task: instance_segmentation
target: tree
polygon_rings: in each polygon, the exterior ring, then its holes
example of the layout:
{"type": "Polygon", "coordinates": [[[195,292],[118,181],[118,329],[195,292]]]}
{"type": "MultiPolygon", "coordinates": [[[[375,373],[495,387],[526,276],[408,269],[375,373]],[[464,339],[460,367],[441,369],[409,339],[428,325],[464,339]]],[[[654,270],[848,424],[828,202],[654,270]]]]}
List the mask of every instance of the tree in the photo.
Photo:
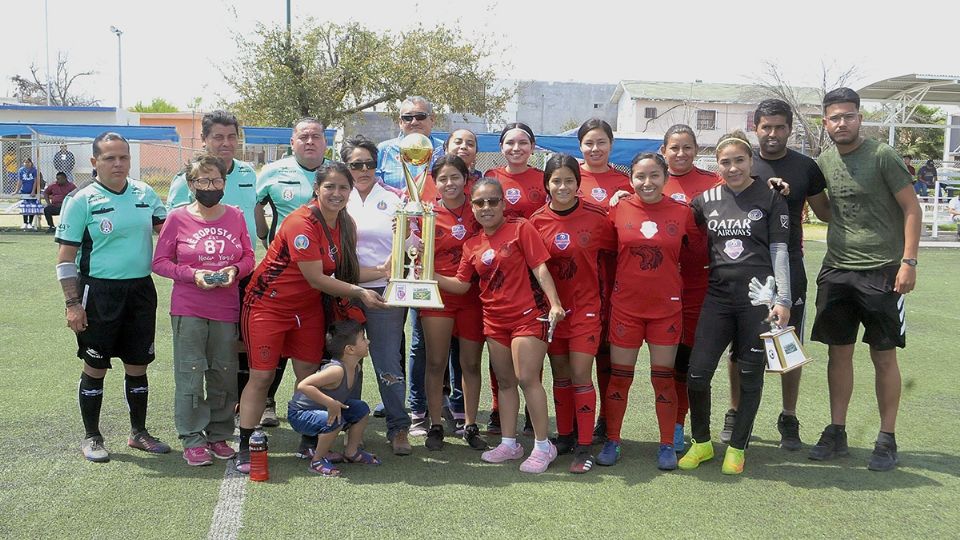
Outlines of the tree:
{"type": "MultiPolygon", "coordinates": [[[[74,84],[78,79],[95,74],[92,70],[71,74],[68,65],[68,57],[66,53],[58,52],[57,64],[54,76],[50,82],[50,104],[58,106],[96,106],[100,101],[85,94],[76,94],[71,90],[74,84]]],[[[39,67],[31,63],[29,76],[14,75],[11,79],[15,86],[14,95],[20,102],[39,105],[47,104],[47,81],[42,79],[39,67]]]]}
{"type": "Polygon", "coordinates": [[[170,113],[179,111],[177,107],[164,99],[156,96],[149,105],[145,105],[139,100],[129,111],[144,113],[170,113]]]}
{"type": "Polygon", "coordinates": [[[336,123],[353,114],[382,105],[395,114],[400,100],[409,95],[421,95],[432,101],[440,114],[451,112],[470,113],[489,119],[498,117],[513,92],[507,88],[494,92],[495,70],[483,65],[490,54],[482,40],[465,40],[453,30],[442,28],[428,30],[421,27],[402,33],[377,33],[358,24],[317,23],[310,18],[290,36],[284,27],[259,25],[252,37],[235,36],[238,52],[236,59],[220,70],[240,97],[234,108],[248,123],[264,125],[288,125],[301,116],[314,116],[326,124],[336,123]]]}
{"type": "MultiPolygon", "coordinates": [[[[900,155],[912,155],[916,160],[937,159],[942,156],[945,136],[943,128],[921,128],[895,127],[894,146],[900,155]]],[[[908,118],[902,121],[903,123],[944,125],[946,117],[945,112],[936,107],[917,105],[908,118]]],[[[889,142],[889,128],[882,126],[873,126],[864,128],[864,135],[885,142],[889,142]]],[[[889,111],[885,110],[864,111],[864,119],[881,122],[887,118],[889,111]]]]}

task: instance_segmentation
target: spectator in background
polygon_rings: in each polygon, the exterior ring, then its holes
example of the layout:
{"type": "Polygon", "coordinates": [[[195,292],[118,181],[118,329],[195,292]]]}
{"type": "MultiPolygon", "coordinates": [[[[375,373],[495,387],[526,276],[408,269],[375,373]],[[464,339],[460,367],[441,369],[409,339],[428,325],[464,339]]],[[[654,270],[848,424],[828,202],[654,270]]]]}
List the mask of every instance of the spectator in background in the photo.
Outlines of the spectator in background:
{"type": "Polygon", "coordinates": [[[952,198],[949,203],[948,210],[951,217],[952,222],[957,225],[957,237],[960,241],[960,193],[958,195],[952,198]]]}
{"type": "Polygon", "coordinates": [[[425,98],[420,96],[409,96],[401,104],[399,119],[398,123],[401,133],[398,137],[381,142],[378,146],[378,171],[384,184],[398,190],[407,188],[400,161],[399,146],[401,138],[413,133],[419,133],[429,138],[434,148],[433,156],[430,163],[417,166],[408,165],[411,174],[415,176],[430,167],[435,160],[444,154],[444,140],[430,136],[434,125],[435,117],[432,104],[425,98]]]}
{"type": "Polygon", "coordinates": [[[916,177],[916,172],[915,168],[911,165],[912,159],[912,155],[907,154],[903,156],[904,163],[906,166],[908,171],[910,172],[911,176],[916,177]]]}
{"type": "Polygon", "coordinates": [[[917,181],[915,186],[919,189],[918,194],[925,197],[927,196],[930,190],[935,188],[937,177],[936,167],[933,160],[928,159],[925,165],[918,170],[916,174],[917,181]]]}
{"type": "Polygon", "coordinates": [[[4,172],[5,174],[2,193],[12,192],[12,188],[16,181],[18,168],[16,155],[13,151],[9,151],[4,154],[3,159],[4,172]]]}
{"type": "MultiPolygon", "coordinates": [[[[25,200],[36,198],[38,183],[38,177],[42,183],[42,178],[30,158],[26,158],[23,165],[17,172],[17,187],[15,192],[21,194],[22,204],[25,204],[25,200]]],[[[22,230],[34,230],[33,220],[34,215],[24,212],[22,230]]]]}
{"type": "Polygon", "coordinates": [[[72,182],[68,181],[68,177],[65,172],[59,171],[56,175],[56,182],[47,186],[42,193],[46,204],[43,211],[48,227],[47,233],[53,233],[55,230],[53,223],[53,216],[59,216],[64,198],[77,187],[72,182]]]}
{"type": "Polygon", "coordinates": [[[66,174],[68,180],[72,181],[73,171],[75,164],[75,157],[73,153],[68,150],[66,144],[61,144],[58,152],[54,156],[54,167],[57,172],[66,174]]]}

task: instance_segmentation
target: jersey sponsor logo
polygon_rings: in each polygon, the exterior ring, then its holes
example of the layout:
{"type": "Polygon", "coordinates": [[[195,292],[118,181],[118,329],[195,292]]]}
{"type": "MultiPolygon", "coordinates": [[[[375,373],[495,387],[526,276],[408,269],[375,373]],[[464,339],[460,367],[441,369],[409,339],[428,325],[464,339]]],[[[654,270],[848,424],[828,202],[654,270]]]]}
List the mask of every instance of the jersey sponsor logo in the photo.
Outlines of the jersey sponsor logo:
{"type": "Polygon", "coordinates": [[[763,214],[762,210],[758,209],[753,209],[748,213],[747,217],[752,221],[758,221],[763,218],[763,214]]]}
{"type": "Polygon", "coordinates": [[[707,228],[711,231],[715,232],[719,237],[730,236],[752,236],[751,226],[752,222],[750,219],[712,219],[707,222],[707,228]]]}
{"type": "Polygon", "coordinates": [[[669,196],[676,201],[683,202],[687,202],[687,198],[685,194],[683,193],[675,193],[669,196]]]}
{"type": "Polygon", "coordinates": [[[299,250],[304,250],[308,248],[310,244],[309,238],[305,235],[301,234],[296,236],[294,240],[294,247],[299,250]]]}
{"type": "Polygon", "coordinates": [[[489,267],[493,263],[495,256],[495,252],[492,248],[485,251],[481,256],[481,262],[489,267]]]}
{"type": "Polygon", "coordinates": [[[717,210],[715,209],[707,216],[710,217],[719,217],[719,214],[717,210]]]}
{"type": "Polygon", "coordinates": [[[644,221],[641,226],[640,231],[643,236],[647,239],[650,239],[654,237],[658,231],[658,226],[656,222],[650,221],[644,221]]]}
{"type": "Polygon", "coordinates": [[[739,239],[731,239],[726,241],[725,246],[723,251],[732,259],[736,259],[740,257],[744,251],[743,242],[739,239]]]}
{"type": "Polygon", "coordinates": [[[554,244],[561,250],[565,250],[570,244],[571,238],[569,234],[565,232],[562,232],[555,235],[554,244]]]}
{"type": "Polygon", "coordinates": [[[99,193],[94,193],[88,196],[88,205],[92,206],[99,203],[106,202],[108,199],[103,195],[99,193]]]}
{"type": "Polygon", "coordinates": [[[787,215],[781,215],[780,217],[781,227],[785,229],[789,228],[789,216],[787,215]]]}
{"type": "Polygon", "coordinates": [[[520,189],[516,188],[508,188],[505,193],[505,197],[510,204],[516,204],[521,198],[521,193],[520,189]]]}
{"type": "Polygon", "coordinates": [[[281,198],[286,201],[290,201],[293,200],[294,196],[294,190],[291,188],[286,188],[282,190],[281,194],[281,198]]]}
{"type": "Polygon", "coordinates": [[[102,234],[107,235],[113,232],[114,227],[112,223],[108,218],[105,218],[100,221],[99,225],[99,229],[102,234]]]}
{"type": "Polygon", "coordinates": [[[454,237],[458,240],[462,240],[465,236],[467,231],[465,226],[461,224],[456,224],[451,228],[451,232],[454,237]]]}
{"type": "Polygon", "coordinates": [[[376,207],[380,210],[382,211],[387,209],[387,205],[386,201],[382,200],[380,201],[379,201],[376,207]]]}
{"type": "Polygon", "coordinates": [[[654,270],[660,267],[663,261],[664,256],[659,246],[634,246],[629,249],[630,255],[640,258],[640,263],[639,265],[641,270],[654,270]]]}
{"type": "Polygon", "coordinates": [[[596,187],[591,190],[591,197],[598,202],[602,202],[606,199],[608,194],[606,189],[600,187],[596,187]]]}

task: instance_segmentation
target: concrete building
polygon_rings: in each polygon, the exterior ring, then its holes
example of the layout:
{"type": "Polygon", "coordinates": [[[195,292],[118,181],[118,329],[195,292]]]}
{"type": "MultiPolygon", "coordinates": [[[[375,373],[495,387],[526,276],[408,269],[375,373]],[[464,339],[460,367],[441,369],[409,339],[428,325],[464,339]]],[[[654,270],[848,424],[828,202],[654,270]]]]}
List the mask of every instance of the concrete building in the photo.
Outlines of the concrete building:
{"type": "MultiPolygon", "coordinates": [[[[617,88],[617,84],[599,84],[526,80],[506,82],[515,82],[517,93],[513,103],[508,105],[504,123],[517,121],[527,123],[537,134],[554,135],[577,128],[584,121],[592,117],[598,117],[608,121],[616,130],[618,119],[617,102],[610,102],[610,96],[617,88]]],[[[492,131],[499,131],[503,124],[492,126],[492,131]]]]}

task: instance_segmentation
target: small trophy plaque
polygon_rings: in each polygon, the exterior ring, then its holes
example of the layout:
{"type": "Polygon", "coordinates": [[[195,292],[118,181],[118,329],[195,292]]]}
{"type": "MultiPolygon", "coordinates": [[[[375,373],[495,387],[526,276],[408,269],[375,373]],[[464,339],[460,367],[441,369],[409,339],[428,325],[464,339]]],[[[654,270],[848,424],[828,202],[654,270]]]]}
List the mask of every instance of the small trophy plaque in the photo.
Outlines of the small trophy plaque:
{"type": "Polygon", "coordinates": [[[428,138],[420,134],[409,134],[400,141],[400,160],[407,187],[408,201],[396,210],[391,262],[391,274],[384,296],[389,306],[440,309],[444,307],[437,282],[434,278],[435,213],[431,203],[424,203],[421,199],[421,192],[426,180],[427,170],[414,177],[409,170],[407,164],[417,166],[429,163],[433,152],[433,146],[428,138]],[[409,231],[409,218],[421,218],[422,224],[421,231],[422,251],[415,246],[405,249],[405,244],[409,231]]]}
{"type": "MultiPolygon", "coordinates": [[[[774,321],[770,321],[770,331],[760,334],[764,347],[767,362],[766,373],[786,373],[813,360],[807,357],[793,326],[781,327],[774,321]]],[[[749,296],[753,305],[766,305],[770,310],[775,302],[775,280],[772,276],[768,276],[765,284],[761,284],[755,277],[751,280],[749,296]]]]}

